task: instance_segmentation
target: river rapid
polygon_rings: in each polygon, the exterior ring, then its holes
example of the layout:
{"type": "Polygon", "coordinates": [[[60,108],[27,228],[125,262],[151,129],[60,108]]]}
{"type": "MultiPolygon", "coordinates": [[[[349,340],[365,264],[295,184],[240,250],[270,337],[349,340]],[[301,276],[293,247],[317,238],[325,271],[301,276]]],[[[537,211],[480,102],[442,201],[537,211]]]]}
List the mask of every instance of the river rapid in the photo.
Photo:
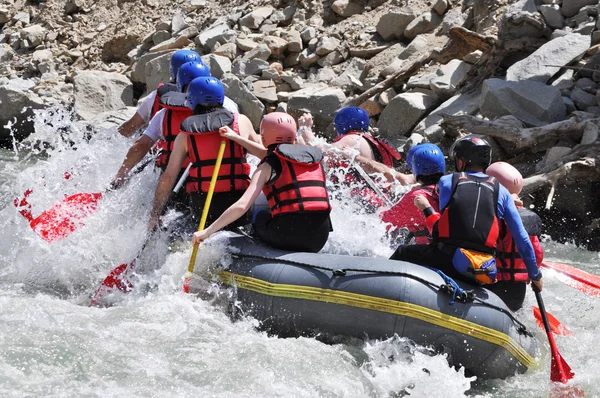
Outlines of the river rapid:
{"type": "MultiPolygon", "coordinates": [[[[208,293],[201,298],[180,292],[191,249],[190,240],[181,240],[168,247],[165,239],[159,238],[143,258],[151,269],[143,286],[108,308],[88,307],[89,297],[112,268],[135,257],[146,238],[146,226],[159,174],[150,167],[138,174],[123,189],[105,194],[97,211],[86,219],[84,225],[65,239],[48,244],[35,234],[13,205],[12,200],[32,188],[28,200],[35,216],[66,196],[80,192],[101,192],[107,187],[133,141],[119,136],[114,128],[93,134],[74,128],[69,113],[40,111],[36,115],[36,133],[14,151],[0,150],[0,397],[452,397],[546,397],[551,390],[549,350],[545,334],[536,326],[531,309],[536,300],[530,292],[518,317],[539,335],[539,367],[505,380],[484,381],[465,376],[463,369],[450,369],[443,355],[434,355],[402,338],[328,345],[311,338],[281,339],[257,331],[255,319],[230,320],[220,303],[226,294],[207,282],[208,293]]],[[[576,374],[570,385],[577,385],[588,397],[600,396],[600,359],[595,340],[600,315],[595,311],[599,301],[558,281],[549,270],[545,272],[543,291],[547,309],[575,334],[556,338],[559,350],[576,374]]],[[[343,199],[334,201],[333,220],[334,230],[324,251],[357,255],[387,257],[393,252],[383,238],[385,230],[376,216],[364,214],[343,199]]],[[[548,238],[544,244],[547,260],[571,264],[599,275],[599,253],[554,243],[548,238]]],[[[209,247],[201,251],[197,263],[200,268],[215,251],[209,247]]]]}

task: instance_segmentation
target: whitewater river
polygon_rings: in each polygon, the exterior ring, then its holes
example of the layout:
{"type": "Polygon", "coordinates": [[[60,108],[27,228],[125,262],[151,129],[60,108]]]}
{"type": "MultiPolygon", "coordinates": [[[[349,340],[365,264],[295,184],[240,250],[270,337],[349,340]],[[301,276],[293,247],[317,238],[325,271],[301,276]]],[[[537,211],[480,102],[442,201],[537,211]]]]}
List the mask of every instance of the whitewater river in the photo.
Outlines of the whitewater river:
{"type": "MultiPolygon", "coordinates": [[[[152,289],[137,290],[110,308],[88,307],[89,296],[112,268],[133,258],[145,240],[145,229],[158,176],[150,167],[139,174],[124,189],[105,195],[97,212],[86,219],[86,224],[64,240],[48,244],[37,236],[11,202],[28,189],[34,190],[29,197],[34,216],[71,193],[103,191],[114,174],[132,141],[118,136],[115,131],[102,131],[85,141],[85,132],[73,128],[66,143],[59,127],[72,125],[68,117],[39,115],[36,133],[19,152],[0,150],[0,397],[419,397],[547,397],[550,389],[550,359],[546,337],[533,321],[531,306],[536,302],[531,292],[519,317],[538,334],[540,367],[502,381],[483,381],[465,376],[463,371],[450,368],[442,355],[433,356],[401,339],[329,346],[310,338],[278,339],[257,331],[253,319],[232,322],[217,302],[181,293],[181,282],[190,254],[189,242],[180,242],[170,249],[160,242],[147,258],[154,270],[149,277],[152,289]],[[50,148],[42,150],[41,141],[50,143],[50,148]]],[[[597,326],[600,318],[596,310],[599,301],[559,282],[546,271],[544,294],[547,309],[575,334],[556,338],[559,349],[576,374],[574,383],[590,397],[600,396],[600,361],[596,341],[597,326]]],[[[375,216],[358,215],[334,202],[333,222],[335,230],[325,251],[385,257],[392,251],[380,238],[384,231],[375,216]]],[[[546,242],[546,259],[571,264],[600,275],[598,253],[546,242]]],[[[202,267],[202,249],[198,263],[202,267]]]]}

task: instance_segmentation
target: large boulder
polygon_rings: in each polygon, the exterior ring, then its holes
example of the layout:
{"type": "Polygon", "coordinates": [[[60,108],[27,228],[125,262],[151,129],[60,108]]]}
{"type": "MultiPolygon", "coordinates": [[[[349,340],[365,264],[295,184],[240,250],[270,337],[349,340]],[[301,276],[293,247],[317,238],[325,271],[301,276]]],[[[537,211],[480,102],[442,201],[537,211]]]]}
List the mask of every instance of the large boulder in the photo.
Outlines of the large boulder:
{"type": "Polygon", "coordinates": [[[239,21],[240,26],[245,27],[252,29],[258,29],[261,25],[275,10],[272,6],[267,6],[265,7],[259,7],[254,10],[250,13],[241,18],[239,21]]]}
{"type": "Polygon", "coordinates": [[[426,33],[433,31],[436,27],[442,23],[442,19],[437,13],[433,12],[427,12],[422,14],[410,22],[406,28],[404,32],[404,36],[409,39],[413,39],[421,34],[426,33]]]}
{"type": "Polygon", "coordinates": [[[263,104],[252,92],[249,88],[245,85],[234,75],[230,73],[223,76],[221,80],[224,86],[226,95],[230,98],[238,105],[240,112],[248,117],[252,123],[254,128],[258,131],[265,108],[263,104]]]}
{"type": "Polygon", "coordinates": [[[576,15],[581,11],[579,10],[587,5],[594,5],[598,4],[598,0],[562,0],[562,6],[561,10],[562,14],[566,17],[572,17],[576,15]]]}
{"type": "Polygon", "coordinates": [[[17,78],[11,80],[5,84],[0,84],[0,108],[3,110],[0,113],[0,145],[3,146],[12,140],[11,134],[11,130],[4,126],[8,124],[12,124],[13,133],[18,141],[25,138],[34,131],[33,122],[28,119],[33,115],[33,109],[41,109],[44,105],[42,99],[32,91],[35,85],[34,81],[17,78]]]}
{"type": "MultiPolygon", "coordinates": [[[[542,37],[546,32],[546,25],[543,17],[538,11],[534,0],[520,0],[506,7],[498,28],[498,37],[503,40],[507,40],[518,39],[524,37],[542,37]]],[[[483,11],[489,13],[489,9],[485,7],[483,11]]],[[[486,5],[482,1],[482,5],[486,5]]]]}
{"type": "Polygon", "coordinates": [[[153,59],[146,63],[144,71],[146,84],[146,91],[149,92],[157,88],[160,83],[169,82],[170,80],[170,61],[172,53],[170,52],[162,55],[153,59]]]}
{"type": "Polygon", "coordinates": [[[425,90],[409,92],[402,93],[393,98],[381,114],[378,123],[379,133],[384,136],[389,137],[396,137],[403,136],[410,132],[423,116],[436,107],[439,103],[438,98],[432,91],[425,90]]]}
{"type": "Polygon", "coordinates": [[[297,91],[292,94],[288,102],[288,112],[295,117],[299,117],[303,112],[309,112],[314,116],[317,131],[324,131],[333,120],[335,113],[341,106],[346,99],[344,92],[339,88],[334,88],[323,85],[313,85],[297,91]]]}
{"type": "Polygon", "coordinates": [[[512,65],[507,71],[506,80],[511,81],[530,80],[545,83],[563,67],[569,64],[574,60],[580,58],[588,49],[591,43],[591,39],[589,35],[585,36],[578,34],[567,34],[547,42],[526,58],[512,65]]]}
{"type": "Polygon", "coordinates": [[[518,82],[506,81],[499,79],[488,79],[483,83],[481,109],[481,115],[493,119],[510,114],[530,126],[540,126],[562,120],[566,117],[566,108],[558,88],[541,83],[527,80],[518,82]]]}
{"type": "Polygon", "coordinates": [[[91,119],[100,112],[114,110],[128,106],[133,106],[133,86],[130,80],[123,75],[116,73],[91,70],[79,72],[74,78],[74,105],[75,113],[82,119],[91,119]]]}
{"type": "Polygon", "coordinates": [[[226,73],[230,73],[232,68],[232,64],[230,60],[226,57],[213,54],[209,54],[201,57],[202,61],[208,66],[210,70],[211,76],[215,77],[219,79],[226,73]]]}
{"type": "MultiPolygon", "coordinates": [[[[133,67],[130,78],[133,82],[137,83],[146,84],[146,64],[152,60],[169,53],[169,60],[170,56],[174,51],[170,50],[171,51],[167,51],[152,53],[147,53],[140,57],[136,62],[133,67]]],[[[150,87],[151,91],[157,87],[150,87]]]]}
{"type": "Polygon", "coordinates": [[[407,7],[396,11],[383,14],[379,20],[376,27],[377,32],[385,41],[402,38],[404,36],[404,32],[406,28],[417,16],[413,9],[407,7]]]}
{"type": "Polygon", "coordinates": [[[441,98],[447,99],[454,95],[458,85],[467,75],[471,69],[471,65],[463,61],[457,60],[453,60],[437,69],[434,76],[430,81],[430,88],[441,98]]]}

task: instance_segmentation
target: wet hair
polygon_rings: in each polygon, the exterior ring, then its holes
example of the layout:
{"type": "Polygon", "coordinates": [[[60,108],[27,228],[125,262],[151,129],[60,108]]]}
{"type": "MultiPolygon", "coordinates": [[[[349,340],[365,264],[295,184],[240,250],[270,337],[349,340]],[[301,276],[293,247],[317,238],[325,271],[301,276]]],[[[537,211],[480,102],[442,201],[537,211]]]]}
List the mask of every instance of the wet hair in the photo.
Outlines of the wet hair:
{"type": "Polygon", "coordinates": [[[217,103],[211,103],[209,104],[199,104],[193,109],[193,113],[194,115],[198,115],[210,113],[217,110],[224,109],[223,104],[217,103]]]}
{"type": "Polygon", "coordinates": [[[438,183],[440,179],[443,175],[442,173],[436,173],[438,174],[424,175],[420,175],[416,176],[416,180],[420,183],[425,186],[430,185],[434,185],[438,183]]]}

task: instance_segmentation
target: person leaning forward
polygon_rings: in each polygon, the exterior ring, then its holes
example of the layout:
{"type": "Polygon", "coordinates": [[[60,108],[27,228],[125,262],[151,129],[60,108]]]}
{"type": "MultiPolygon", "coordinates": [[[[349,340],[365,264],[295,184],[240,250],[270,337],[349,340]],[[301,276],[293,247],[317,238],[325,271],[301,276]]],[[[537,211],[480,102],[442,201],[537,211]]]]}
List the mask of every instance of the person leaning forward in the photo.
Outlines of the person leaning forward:
{"type": "Polygon", "coordinates": [[[538,267],[533,248],[510,193],[492,177],[482,172],[491,164],[491,148],[485,139],[470,135],[457,141],[451,150],[457,172],[441,178],[438,186],[440,214],[434,211],[424,196],[417,196],[414,203],[425,214],[428,228],[432,232],[433,240],[430,245],[400,245],[390,259],[406,261],[439,269],[451,277],[481,284],[490,284],[496,281],[497,268],[494,259],[499,232],[499,220],[504,220],[515,240],[516,245],[526,265],[529,277],[538,288],[542,291],[542,275],[538,267]]]}

